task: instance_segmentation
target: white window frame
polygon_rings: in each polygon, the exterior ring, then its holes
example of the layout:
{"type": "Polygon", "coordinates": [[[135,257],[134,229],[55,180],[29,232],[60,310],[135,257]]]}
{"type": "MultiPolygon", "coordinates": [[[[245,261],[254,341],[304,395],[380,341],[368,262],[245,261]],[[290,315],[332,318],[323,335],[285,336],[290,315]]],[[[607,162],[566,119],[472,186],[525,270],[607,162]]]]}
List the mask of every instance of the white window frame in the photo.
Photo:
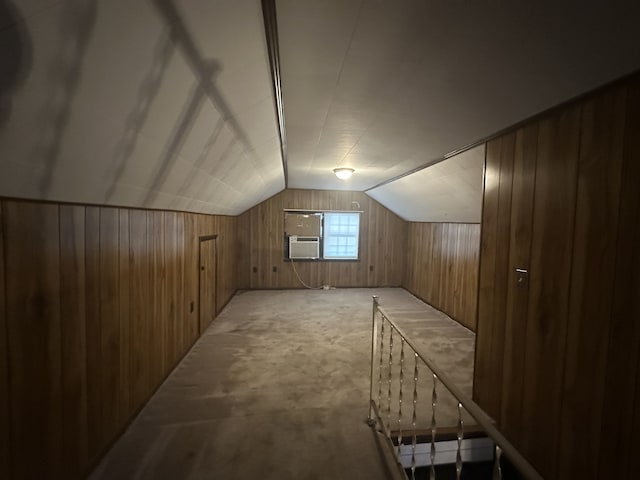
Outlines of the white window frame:
{"type": "MultiPolygon", "coordinates": [[[[324,211],[323,216],[322,255],[323,260],[327,260],[350,261],[359,260],[360,225],[360,212],[344,211],[346,212],[330,212],[324,211]],[[336,238],[343,239],[355,238],[354,255],[344,256],[346,255],[333,255],[329,256],[327,253],[327,240],[336,238]],[[345,233],[333,233],[330,231],[332,227],[327,221],[328,217],[341,215],[357,219],[357,225],[355,229],[355,234],[349,232],[345,233]]],[[[351,222],[347,222],[346,229],[354,226],[348,224],[351,222]]]]}

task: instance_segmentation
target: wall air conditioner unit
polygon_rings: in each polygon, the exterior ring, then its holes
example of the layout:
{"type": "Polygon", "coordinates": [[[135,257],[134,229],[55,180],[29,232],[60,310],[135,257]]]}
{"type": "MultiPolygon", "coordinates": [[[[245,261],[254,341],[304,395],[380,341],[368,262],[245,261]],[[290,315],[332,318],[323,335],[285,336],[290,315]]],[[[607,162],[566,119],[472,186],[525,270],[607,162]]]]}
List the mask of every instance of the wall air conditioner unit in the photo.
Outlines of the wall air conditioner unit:
{"type": "Polygon", "coordinates": [[[320,239],[316,236],[289,236],[289,259],[315,259],[319,258],[319,251],[320,239]]]}

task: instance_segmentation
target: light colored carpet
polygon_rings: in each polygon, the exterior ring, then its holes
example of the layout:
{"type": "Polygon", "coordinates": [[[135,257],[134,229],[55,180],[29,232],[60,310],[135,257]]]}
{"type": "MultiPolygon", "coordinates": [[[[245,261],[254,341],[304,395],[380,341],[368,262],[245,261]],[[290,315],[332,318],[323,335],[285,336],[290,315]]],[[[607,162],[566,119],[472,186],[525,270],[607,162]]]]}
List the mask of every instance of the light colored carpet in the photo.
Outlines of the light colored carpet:
{"type": "Polygon", "coordinates": [[[429,355],[469,393],[472,379],[474,336],[471,332],[401,289],[338,289],[325,291],[296,290],[239,292],[191,350],[92,474],[92,479],[343,479],[384,479],[390,477],[378,449],[374,431],[364,424],[368,412],[371,309],[371,295],[378,295],[383,306],[410,335],[426,346],[429,355]]]}

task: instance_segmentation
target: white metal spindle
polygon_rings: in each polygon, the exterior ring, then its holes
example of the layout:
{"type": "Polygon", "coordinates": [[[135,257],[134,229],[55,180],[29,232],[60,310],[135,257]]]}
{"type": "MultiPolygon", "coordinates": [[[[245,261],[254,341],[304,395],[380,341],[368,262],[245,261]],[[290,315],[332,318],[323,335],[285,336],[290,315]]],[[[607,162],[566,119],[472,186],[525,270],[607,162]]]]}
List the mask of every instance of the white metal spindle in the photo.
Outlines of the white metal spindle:
{"type": "Polygon", "coordinates": [[[412,447],[411,470],[411,474],[412,480],[415,480],[416,460],[415,454],[416,454],[417,435],[416,434],[417,412],[418,390],[417,390],[419,374],[418,367],[419,356],[414,352],[414,373],[413,378],[414,382],[412,416],[412,447]]]}
{"type": "Polygon", "coordinates": [[[405,352],[404,354],[405,341],[403,337],[401,337],[400,369],[399,376],[399,394],[398,423],[397,450],[398,459],[401,454],[402,438],[402,415],[403,393],[404,370],[404,366],[405,352]]]}
{"type": "Polygon", "coordinates": [[[393,328],[390,328],[389,351],[389,359],[388,382],[388,393],[387,416],[387,433],[390,439],[391,431],[391,413],[392,391],[392,376],[393,354],[393,328]]]}
{"type": "Polygon", "coordinates": [[[459,480],[461,475],[462,469],[461,447],[463,438],[464,429],[464,425],[462,415],[462,410],[463,406],[462,403],[458,402],[458,417],[457,440],[456,465],[456,479],[459,480]]]}
{"type": "Polygon", "coordinates": [[[430,470],[430,480],[435,480],[435,465],[436,449],[435,445],[436,437],[437,426],[436,419],[437,391],[437,377],[434,372],[432,375],[433,382],[432,395],[432,407],[431,430],[431,435],[430,458],[431,465],[430,470]]]}
{"type": "Polygon", "coordinates": [[[377,409],[381,412],[382,405],[381,402],[382,394],[382,389],[383,367],[383,358],[384,344],[385,322],[385,317],[381,314],[381,325],[380,342],[379,365],[378,393],[377,409]]]}
{"type": "Polygon", "coordinates": [[[501,480],[502,478],[501,461],[502,451],[501,447],[497,444],[495,444],[495,454],[493,474],[493,480],[501,480]]]}

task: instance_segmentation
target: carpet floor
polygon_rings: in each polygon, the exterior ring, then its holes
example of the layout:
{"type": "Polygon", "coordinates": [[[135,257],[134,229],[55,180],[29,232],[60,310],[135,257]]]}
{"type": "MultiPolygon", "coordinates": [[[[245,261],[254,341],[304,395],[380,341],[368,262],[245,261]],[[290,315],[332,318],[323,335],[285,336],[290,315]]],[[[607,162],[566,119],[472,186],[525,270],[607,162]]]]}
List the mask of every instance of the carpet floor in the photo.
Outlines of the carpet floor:
{"type": "Polygon", "coordinates": [[[362,289],[260,291],[239,291],[163,384],[90,476],[93,480],[104,479],[367,479],[371,480],[393,478],[381,454],[375,432],[364,423],[368,413],[371,335],[371,295],[379,295],[381,304],[411,338],[423,345],[431,358],[467,393],[471,392],[475,338],[473,333],[400,288],[362,289]]]}

